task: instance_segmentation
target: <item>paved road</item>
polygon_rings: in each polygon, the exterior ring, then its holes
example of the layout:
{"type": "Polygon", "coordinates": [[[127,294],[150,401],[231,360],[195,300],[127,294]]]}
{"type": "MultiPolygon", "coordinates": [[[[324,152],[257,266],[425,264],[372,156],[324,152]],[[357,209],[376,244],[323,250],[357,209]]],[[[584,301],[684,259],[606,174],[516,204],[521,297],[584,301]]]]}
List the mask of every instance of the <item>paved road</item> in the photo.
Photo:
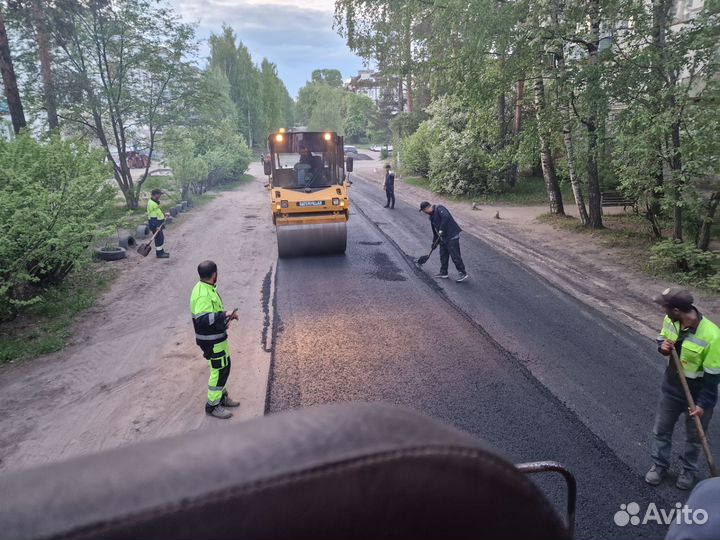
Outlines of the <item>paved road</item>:
{"type": "MultiPolygon", "coordinates": [[[[643,509],[651,502],[668,509],[686,497],[669,484],[654,490],[645,485],[641,477],[648,465],[647,442],[663,369],[651,341],[555,289],[535,275],[470,235],[464,234],[461,243],[471,280],[461,284],[431,279],[438,266],[437,254],[422,271],[415,268],[411,259],[428,250],[431,238],[427,218],[412,205],[399,201],[394,211],[383,209],[384,195],[370,177],[370,165],[357,173],[352,195],[355,212],[350,221],[347,255],[341,256],[279,260],[277,270],[276,342],[268,402],[270,412],[328,402],[359,400],[389,402],[410,406],[484,438],[515,462],[555,458],[573,469],[579,482],[578,538],[659,538],[665,529],[649,525],[622,529],[612,519],[620,504],[638,501],[643,509]]],[[[554,480],[541,480],[542,488],[562,507],[562,485],[554,480]]]]}

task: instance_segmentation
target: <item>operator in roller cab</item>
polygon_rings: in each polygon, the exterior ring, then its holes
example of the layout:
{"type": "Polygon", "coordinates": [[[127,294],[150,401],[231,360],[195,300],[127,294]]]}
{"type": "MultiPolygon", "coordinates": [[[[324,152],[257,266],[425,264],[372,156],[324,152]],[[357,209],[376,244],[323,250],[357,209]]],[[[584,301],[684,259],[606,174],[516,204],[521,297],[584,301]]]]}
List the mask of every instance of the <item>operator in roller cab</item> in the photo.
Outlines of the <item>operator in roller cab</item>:
{"type": "Polygon", "coordinates": [[[349,183],[345,173],[352,171],[352,157],[344,161],[343,138],[331,132],[289,132],[281,131],[270,136],[268,142],[269,157],[264,162],[265,173],[270,177],[268,187],[271,194],[271,207],[278,240],[278,252],[281,257],[317,254],[344,254],[346,247],[346,224],[348,220],[349,200],[347,194],[349,183]]]}

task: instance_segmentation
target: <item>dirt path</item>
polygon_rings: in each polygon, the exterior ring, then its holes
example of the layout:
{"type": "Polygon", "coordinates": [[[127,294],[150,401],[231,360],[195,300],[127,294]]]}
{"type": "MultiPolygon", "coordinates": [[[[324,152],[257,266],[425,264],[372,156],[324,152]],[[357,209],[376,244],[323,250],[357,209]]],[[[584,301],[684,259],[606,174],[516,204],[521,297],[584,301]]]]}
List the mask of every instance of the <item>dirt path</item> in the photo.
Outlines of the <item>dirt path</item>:
{"type": "MultiPolygon", "coordinates": [[[[110,291],[82,317],[76,329],[74,341],[67,349],[24,364],[0,368],[0,470],[7,471],[123,445],[143,439],[155,438],[202,428],[220,421],[205,416],[203,407],[209,370],[196,345],[188,312],[189,293],[197,280],[196,264],[205,259],[214,259],[219,267],[219,288],[227,309],[240,308],[240,323],[232,323],[230,338],[233,366],[228,385],[231,395],[242,403],[231,422],[263,414],[270,357],[268,331],[276,255],[275,238],[261,177],[235,191],[227,192],[209,204],[180,217],[166,233],[166,246],[172,257],[168,260],[143,259],[134,253],[128,261],[113,263],[128,265],[110,291]]],[[[254,164],[250,172],[260,177],[259,165],[254,164]]]]}
{"type": "MultiPolygon", "coordinates": [[[[655,338],[661,314],[652,300],[653,295],[674,284],[666,280],[651,277],[630,268],[628,261],[633,255],[631,249],[605,247],[600,239],[588,234],[579,234],[536,221],[539,216],[549,211],[545,206],[480,205],[478,210],[473,210],[470,203],[449,201],[422,188],[406,184],[399,178],[396,183],[395,196],[415,205],[425,199],[444,204],[451,210],[464,230],[491,244],[499,250],[534,271],[556,287],[628,325],[648,337],[655,338]],[[499,211],[500,219],[494,218],[499,211]]],[[[695,290],[696,304],[713,321],[720,321],[720,299],[717,295],[695,290]]],[[[377,182],[380,189],[383,176],[380,163],[376,161],[357,162],[356,171],[363,180],[377,182]]],[[[565,208],[568,215],[575,215],[576,211],[573,201],[566,201],[565,208]]],[[[611,208],[609,212],[622,212],[621,208],[611,208]]]]}

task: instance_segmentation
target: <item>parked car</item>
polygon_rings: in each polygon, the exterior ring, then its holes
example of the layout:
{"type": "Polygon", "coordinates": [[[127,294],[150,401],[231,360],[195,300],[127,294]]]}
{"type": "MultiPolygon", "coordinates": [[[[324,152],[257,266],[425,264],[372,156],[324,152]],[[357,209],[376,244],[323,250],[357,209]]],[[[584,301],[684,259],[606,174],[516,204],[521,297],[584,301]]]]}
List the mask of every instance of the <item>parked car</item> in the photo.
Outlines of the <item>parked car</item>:
{"type": "Polygon", "coordinates": [[[358,149],[354,146],[349,145],[345,145],[344,148],[345,155],[346,154],[358,154],[358,149]]]}
{"type": "Polygon", "coordinates": [[[389,152],[393,152],[393,146],[391,145],[379,145],[375,144],[370,147],[370,151],[381,152],[383,149],[389,152]]]}

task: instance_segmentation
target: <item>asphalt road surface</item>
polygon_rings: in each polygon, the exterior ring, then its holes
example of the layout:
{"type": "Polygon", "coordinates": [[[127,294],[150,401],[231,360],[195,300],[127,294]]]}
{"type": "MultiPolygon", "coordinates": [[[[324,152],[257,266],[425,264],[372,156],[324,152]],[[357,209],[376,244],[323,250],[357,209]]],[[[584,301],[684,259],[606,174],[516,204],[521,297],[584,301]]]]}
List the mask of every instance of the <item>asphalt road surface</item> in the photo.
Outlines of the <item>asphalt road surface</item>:
{"type": "MultiPolygon", "coordinates": [[[[653,341],[551,287],[547,282],[467,233],[461,236],[461,249],[471,279],[463,283],[431,278],[440,267],[437,253],[419,270],[411,260],[429,250],[432,236],[427,218],[414,203],[398,201],[394,210],[384,209],[384,194],[371,179],[371,164],[356,173],[351,196],[354,211],[348,226],[348,247],[346,255],[278,260],[277,270],[274,354],[267,405],[270,412],[323,403],[360,400],[402,404],[438,418],[485,439],[514,462],[550,459],[563,463],[575,473],[579,486],[577,529],[578,538],[663,538],[666,528],[653,525],[618,527],[612,518],[623,503],[638,502],[643,510],[651,502],[667,510],[688,497],[669,481],[658,488],[647,487],[642,478],[650,464],[648,443],[664,365],[653,341]]],[[[546,478],[537,481],[562,513],[565,493],[560,479],[546,478]]],[[[720,447],[717,436],[710,443],[720,447]]]]}

